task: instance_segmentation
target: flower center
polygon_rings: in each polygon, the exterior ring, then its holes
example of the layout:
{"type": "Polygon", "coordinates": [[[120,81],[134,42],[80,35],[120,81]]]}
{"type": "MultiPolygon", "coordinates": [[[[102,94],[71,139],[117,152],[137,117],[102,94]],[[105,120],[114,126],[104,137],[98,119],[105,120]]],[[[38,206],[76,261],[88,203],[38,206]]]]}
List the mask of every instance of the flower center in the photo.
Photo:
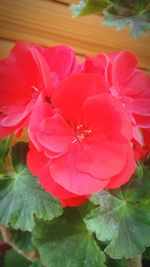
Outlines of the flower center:
{"type": "Polygon", "coordinates": [[[92,130],[90,129],[85,129],[83,124],[81,124],[76,127],[76,131],[75,140],[74,138],[73,143],[77,142],[78,141],[82,142],[84,139],[92,133],[92,130]]]}
{"type": "Polygon", "coordinates": [[[114,87],[110,87],[110,91],[113,96],[117,97],[118,95],[118,90],[114,87]]]}

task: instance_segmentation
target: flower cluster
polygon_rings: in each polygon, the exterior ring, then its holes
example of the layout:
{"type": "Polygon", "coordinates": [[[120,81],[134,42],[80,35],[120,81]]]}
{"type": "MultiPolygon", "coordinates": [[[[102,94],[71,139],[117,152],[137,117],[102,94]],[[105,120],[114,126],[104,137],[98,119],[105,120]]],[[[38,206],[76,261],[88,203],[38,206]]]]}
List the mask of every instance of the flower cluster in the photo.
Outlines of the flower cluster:
{"type": "Polygon", "coordinates": [[[8,58],[0,61],[0,81],[1,85],[0,96],[0,136],[4,137],[13,132],[19,137],[24,127],[28,127],[28,134],[31,141],[27,158],[27,163],[30,171],[38,177],[40,183],[45,190],[60,200],[63,206],[76,206],[85,202],[89,195],[104,189],[111,189],[119,187],[130,179],[135,170],[137,160],[150,150],[150,77],[137,67],[137,61],[133,54],[127,51],[107,55],[102,53],[93,58],[88,56],[81,65],[79,64],[73,50],[66,46],[60,46],[45,48],[28,43],[17,43],[11,51],[8,58]]]}

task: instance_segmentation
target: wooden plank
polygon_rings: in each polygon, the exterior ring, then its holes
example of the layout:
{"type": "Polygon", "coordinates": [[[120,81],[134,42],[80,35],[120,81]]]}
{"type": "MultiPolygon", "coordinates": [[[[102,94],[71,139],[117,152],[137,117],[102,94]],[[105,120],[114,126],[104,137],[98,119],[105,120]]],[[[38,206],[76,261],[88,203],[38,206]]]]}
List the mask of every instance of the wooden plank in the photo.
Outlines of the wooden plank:
{"type": "Polygon", "coordinates": [[[78,3],[80,1],[76,0],[52,0],[55,2],[67,4],[69,5],[74,3],[78,3]]]}
{"type": "Polygon", "coordinates": [[[5,39],[30,41],[41,44],[45,46],[60,44],[65,43],[75,48],[75,51],[80,54],[87,54],[92,55],[99,52],[109,52],[126,49],[133,51],[138,58],[141,67],[144,68],[149,69],[150,55],[150,36],[141,38],[137,40],[130,37],[127,30],[118,32],[114,29],[108,28],[102,26],[102,17],[95,15],[74,19],[71,17],[71,13],[68,6],[48,0],[1,0],[0,5],[0,37],[5,39]]]}
{"type": "Polygon", "coordinates": [[[9,50],[13,47],[14,43],[15,42],[0,39],[0,59],[1,59],[7,56],[9,52],[9,50]]]}

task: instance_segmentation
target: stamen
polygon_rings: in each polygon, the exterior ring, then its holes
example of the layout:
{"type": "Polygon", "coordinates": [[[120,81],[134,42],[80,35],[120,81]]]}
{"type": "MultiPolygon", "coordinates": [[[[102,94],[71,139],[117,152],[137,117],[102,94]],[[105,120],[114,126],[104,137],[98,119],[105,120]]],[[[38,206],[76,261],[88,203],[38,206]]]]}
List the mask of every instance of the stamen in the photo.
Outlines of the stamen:
{"type": "Polygon", "coordinates": [[[79,130],[83,128],[83,125],[81,124],[77,126],[77,130],[79,130]]]}
{"type": "Polygon", "coordinates": [[[82,133],[78,135],[77,137],[81,142],[85,137],[86,136],[82,133]]]}
{"type": "Polygon", "coordinates": [[[40,92],[39,91],[36,87],[32,85],[32,87],[36,92],[40,92]]]}
{"type": "Polygon", "coordinates": [[[84,125],[82,124],[81,124],[77,126],[76,129],[76,134],[75,138],[72,143],[74,143],[78,141],[80,141],[80,142],[84,140],[88,135],[92,133],[92,130],[90,129],[84,129],[84,125]]]}
{"type": "Polygon", "coordinates": [[[72,144],[76,143],[78,140],[76,137],[72,142],[72,144]]]}
{"type": "Polygon", "coordinates": [[[84,130],[85,134],[89,134],[92,133],[92,130],[84,130]]]}

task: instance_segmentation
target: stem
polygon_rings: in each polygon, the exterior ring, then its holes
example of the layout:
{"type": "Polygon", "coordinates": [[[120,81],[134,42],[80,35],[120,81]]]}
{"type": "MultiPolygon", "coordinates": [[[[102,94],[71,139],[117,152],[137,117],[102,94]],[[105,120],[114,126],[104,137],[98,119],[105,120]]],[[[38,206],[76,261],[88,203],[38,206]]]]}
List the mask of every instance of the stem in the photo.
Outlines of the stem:
{"type": "Polygon", "coordinates": [[[141,255],[136,256],[135,258],[129,259],[127,260],[128,266],[129,267],[142,267],[142,259],[141,255]]]}
{"type": "Polygon", "coordinates": [[[0,225],[0,230],[2,235],[3,241],[9,245],[16,251],[30,261],[33,262],[38,259],[38,256],[35,250],[34,250],[30,252],[25,252],[16,246],[12,241],[12,235],[11,231],[8,227],[4,225],[0,225]]]}

